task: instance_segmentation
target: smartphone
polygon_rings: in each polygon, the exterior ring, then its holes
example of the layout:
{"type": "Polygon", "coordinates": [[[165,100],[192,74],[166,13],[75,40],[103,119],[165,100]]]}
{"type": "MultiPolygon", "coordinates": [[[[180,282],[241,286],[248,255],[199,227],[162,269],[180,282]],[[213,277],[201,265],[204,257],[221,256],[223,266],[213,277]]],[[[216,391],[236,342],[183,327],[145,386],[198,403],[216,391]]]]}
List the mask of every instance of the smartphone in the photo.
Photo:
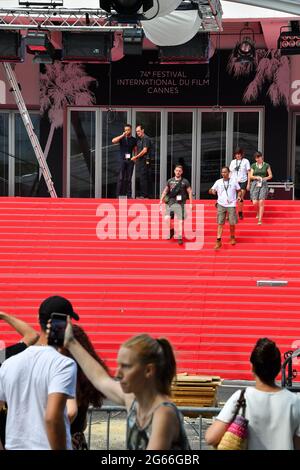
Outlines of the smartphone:
{"type": "Polygon", "coordinates": [[[65,331],[67,323],[67,315],[59,313],[52,313],[51,316],[51,326],[48,338],[48,344],[53,346],[62,347],[64,343],[64,339],[65,331]]]}

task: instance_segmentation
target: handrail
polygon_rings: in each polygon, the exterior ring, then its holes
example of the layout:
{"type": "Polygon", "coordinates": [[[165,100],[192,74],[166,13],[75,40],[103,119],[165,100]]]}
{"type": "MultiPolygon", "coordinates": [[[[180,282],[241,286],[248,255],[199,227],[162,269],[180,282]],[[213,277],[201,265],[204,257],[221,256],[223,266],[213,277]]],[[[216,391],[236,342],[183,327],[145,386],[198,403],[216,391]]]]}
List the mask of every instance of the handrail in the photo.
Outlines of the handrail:
{"type": "MultiPolygon", "coordinates": [[[[183,415],[187,413],[189,414],[198,415],[195,419],[199,419],[198,428],[197,428],[192,421],[190,422],[185,419],[184,420],[185,427],[191,427],[195,433],[198,438],[199,445],[198,446],[198,450],[203,450],[202,441],[202,437],[203,425],[202,421],[203,417],[202,415],[207,414],[216,415],[220,412],[221,408],[215,407],[199,407],[179,406],[178,409],[183,415]]],[[[126,409],[124,406],[112,405],[105,405],[100,408],[95,408],[92,406],[89,407],[88,414],[88,424],[87,435],[88,449],[91,445],[92,433],[92,417],[94,412],[102,412],[107,414],[106,423],[107,423],[106,432],[106,450],[110,450],[110,435],[111,413],[124,413],[124,422],[126,419],[125,415],[126,413],[126,409]]],[[[125,435],[124,438],[125,441],[125,435]]]]}

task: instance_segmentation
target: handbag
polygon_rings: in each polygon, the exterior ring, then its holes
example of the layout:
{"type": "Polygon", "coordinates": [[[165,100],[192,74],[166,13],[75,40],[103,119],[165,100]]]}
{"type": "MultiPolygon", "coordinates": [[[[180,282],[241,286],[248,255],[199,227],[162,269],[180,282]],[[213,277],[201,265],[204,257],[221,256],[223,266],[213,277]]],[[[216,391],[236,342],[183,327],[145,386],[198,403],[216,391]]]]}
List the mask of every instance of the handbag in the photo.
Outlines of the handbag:
{"type": "Polygon", "coordinates": [[[248,421],[245,417],[246,403],[245,396],[245,389],[241,391],[236,407],[233,418],[217,447],[217,450],[244,450],[247,448],[248,428],[248,421]],[[239,414],[240,409],[242,410],[242,414],[239,414]]]}

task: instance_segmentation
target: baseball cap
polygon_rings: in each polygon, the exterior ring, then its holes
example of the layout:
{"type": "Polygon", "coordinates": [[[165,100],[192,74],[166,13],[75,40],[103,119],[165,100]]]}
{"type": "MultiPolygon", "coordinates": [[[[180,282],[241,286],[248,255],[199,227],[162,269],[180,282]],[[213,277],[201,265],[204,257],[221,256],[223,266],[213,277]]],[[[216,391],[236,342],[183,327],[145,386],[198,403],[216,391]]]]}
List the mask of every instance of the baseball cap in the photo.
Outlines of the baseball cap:
{"type": "Polygon", "coordinates": [[[63,297],[59,296],[52,296],[45,299],[41,304],[39,308],[39,321],[42,327],[46,328],[47,323],[50,318],[52,313],[60,313],[68,315],[75,320],[79,320],[79,316],[73,309],[71,302],[67,299],[63,297]]]}

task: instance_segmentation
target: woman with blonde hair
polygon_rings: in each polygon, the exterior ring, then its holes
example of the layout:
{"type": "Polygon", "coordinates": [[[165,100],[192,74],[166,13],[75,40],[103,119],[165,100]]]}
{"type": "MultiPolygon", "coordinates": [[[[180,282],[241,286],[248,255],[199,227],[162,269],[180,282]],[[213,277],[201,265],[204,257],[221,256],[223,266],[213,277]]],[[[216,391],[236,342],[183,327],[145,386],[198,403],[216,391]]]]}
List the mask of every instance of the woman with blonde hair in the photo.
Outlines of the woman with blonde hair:
{"type": "Polygon", "coordinates": [[[74,337],[70,321],[66,333],[65,344],[88,378],[97,389],[110,400],[119,405],[127,406],[127,448],[131,450],[168,450],[172,449],[189,450],[189,445],[185,432],[182,418],[174,403],[170,400],[171,384],[176,374],[176,363],[172,347],[165,338],[155,339],[146,334],[136,336],[123,343],[119,350],[118,355],[117,381],[110,376],[104,367],[95,360],[79,343],[74,337]]]}

